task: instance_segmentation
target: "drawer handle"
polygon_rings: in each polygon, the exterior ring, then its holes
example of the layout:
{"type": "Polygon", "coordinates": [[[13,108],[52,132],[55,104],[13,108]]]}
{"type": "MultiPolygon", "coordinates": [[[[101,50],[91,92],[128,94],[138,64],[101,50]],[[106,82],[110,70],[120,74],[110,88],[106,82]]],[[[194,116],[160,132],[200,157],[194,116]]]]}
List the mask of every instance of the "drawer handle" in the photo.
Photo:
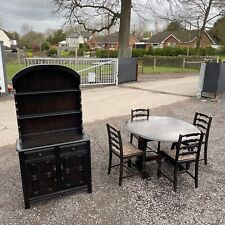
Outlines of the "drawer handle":
{"type": "Polygon", "coordinates": [[[47,176],[49,179],[52,175],[50,172],[47,172],[47,176]]]}
{"type": "Polygon", "coordinates": [[[33,175],[32,178],[33,181],[36,181],[37,180],[37,176],[35,175],[33,175]]]}
{"type": "Polygon", "coordinates": [[[38,195],[39,193],[39,191],[34,191],[33,193],[34,195],[38,195]]]}
{"type": "Polygon", "coordinates": [[[77,149],[74,147],[71,149],[74,151],[77,149]]]}
{"type": "Polygon", "coordinates": [[[42,155],[42,153],[38,153],[38,156],[41,157],[42,155]]]}

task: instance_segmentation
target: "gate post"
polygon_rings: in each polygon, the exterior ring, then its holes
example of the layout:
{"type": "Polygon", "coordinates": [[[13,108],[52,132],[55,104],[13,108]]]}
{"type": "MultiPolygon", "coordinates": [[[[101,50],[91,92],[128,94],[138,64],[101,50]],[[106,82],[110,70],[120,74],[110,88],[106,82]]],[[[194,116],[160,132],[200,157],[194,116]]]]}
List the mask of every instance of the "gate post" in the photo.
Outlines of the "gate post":
{"type": "Polygon", "coordinates": [[[3,41],[0,41],[0,93],[7,93],[8,91],[7,79],[6,74],[5,64],[4,55],[3,45],[3,41]]]}
{"type": "Polygon", "coordinates": [[[118,85],[118,71],[119,63],[119,59],[117,59],[119,58],[115,59],[115,73],[114,71],[115,75],[114,73],[115,79],[115,85],[118,85]]]}

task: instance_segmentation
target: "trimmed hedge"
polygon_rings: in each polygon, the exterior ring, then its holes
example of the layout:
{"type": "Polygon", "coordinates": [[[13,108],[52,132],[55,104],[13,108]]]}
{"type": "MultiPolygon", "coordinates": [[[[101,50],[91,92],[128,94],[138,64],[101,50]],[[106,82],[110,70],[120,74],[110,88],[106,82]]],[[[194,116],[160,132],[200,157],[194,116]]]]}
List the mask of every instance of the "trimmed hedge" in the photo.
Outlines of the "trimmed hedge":
{"type": "MultiPolygon", "coordinates": [[[[186,48],[176,47],[156,48],[153,49],[152,47],[147,50],[145,49],[139,49],[133,48],[132,51],[132,57],[142,58],[143,57],[147,55],[156,56],[186,56],[187,54],[188,49],[186,48]]],[[[221,50],[217,50],[217,49],[210,47],[206,47],[208,48],[200,48],[200,56],[209,56],[218,55],[224,53],[225,55],[225,47],[221,50]]],[[[118,57],[118,51],[116,50],[106,50],[100,49],[102,50],[96,50],[96,56],[100,58],[108,58],[106,57],[114,58],[118,57]]],[[[195,56],[195,50],[194,48],[190,48],[189,51],[189,56],[195,56]]]]}
{"type": "Polygon", "coordinates": [[[96,50],[96,57],[99,58],[117,58],[118,56],[118,50],[96,50]]]}
{"type": "Polygon", "coordinates": [[[50,57],[55,57],[57,54],[57,49],[53,47],[51,48],[47,51],[47,56],[50,57]]]}

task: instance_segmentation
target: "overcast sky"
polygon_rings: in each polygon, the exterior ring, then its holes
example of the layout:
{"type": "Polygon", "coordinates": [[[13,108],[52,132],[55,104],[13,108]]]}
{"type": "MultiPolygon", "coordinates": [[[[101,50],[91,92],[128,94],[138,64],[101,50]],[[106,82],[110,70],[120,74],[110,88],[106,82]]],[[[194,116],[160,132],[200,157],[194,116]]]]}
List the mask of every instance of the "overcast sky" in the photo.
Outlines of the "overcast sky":
{"type": "MultiPolygon", "coordinates": [[[[0,0],[0,27],[1,27],[8,31],[16,31],[21,34],[21,29],[24,24],[28,24],[32,27],[34,31],[38,31],[43,32],[48,28],[53,29],[57,29],[61,28],[64,22],[59,16],[52,13],[54,8],[51,0],[0,0]]],[[[138,20],[137,16],[132,18],[132,23],[138,20]]],[[[154,23],[153,21],[148,28],[153,29],[154,23]]],[[[141,1],[147,1],[145,0],[138,0],[141,1]]]]}
{"type": "Polygon", "coordinates": [[[23,24],[28,24],[32,26],[33,30],[38,31],[44,32],[48,28],[56,29],[61,27],[64,21],[60,21],[58,17],[52,13],[53,7],[50,0],[0,0],[0,26],[9,31],[14,31],[21,32],[21,28],[23,24]]]}

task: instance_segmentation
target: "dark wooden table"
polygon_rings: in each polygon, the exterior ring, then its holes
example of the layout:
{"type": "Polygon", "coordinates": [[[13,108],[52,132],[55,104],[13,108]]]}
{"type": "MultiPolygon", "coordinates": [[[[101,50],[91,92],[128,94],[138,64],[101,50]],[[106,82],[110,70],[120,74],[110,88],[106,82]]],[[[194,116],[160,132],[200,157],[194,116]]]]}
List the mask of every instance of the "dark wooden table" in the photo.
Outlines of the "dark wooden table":
{"type": "MultiPolygon", "coordinates": [[[[150,116],[149,119],[138,120],[132,121],[130,120],[125,123],[125,126],[128,131],[138,136],[139,137],[138,142],[138,148],[141,150],[146,151],[147,143],[150,140],[159,142],[158,143],[158,147],[157,151],[161,150],[160,149],[160,142],[177,142],[180,134],[195,133],[201,132],[200,131],[200,130],[192,124],[189,123],[182,120],[177,119],[169,117],[157,116],[150,116]]],[[[158,159],[158,155],[153,155],[155,156],[146,157],[146,161],[156,160],[158,159]]]]}

